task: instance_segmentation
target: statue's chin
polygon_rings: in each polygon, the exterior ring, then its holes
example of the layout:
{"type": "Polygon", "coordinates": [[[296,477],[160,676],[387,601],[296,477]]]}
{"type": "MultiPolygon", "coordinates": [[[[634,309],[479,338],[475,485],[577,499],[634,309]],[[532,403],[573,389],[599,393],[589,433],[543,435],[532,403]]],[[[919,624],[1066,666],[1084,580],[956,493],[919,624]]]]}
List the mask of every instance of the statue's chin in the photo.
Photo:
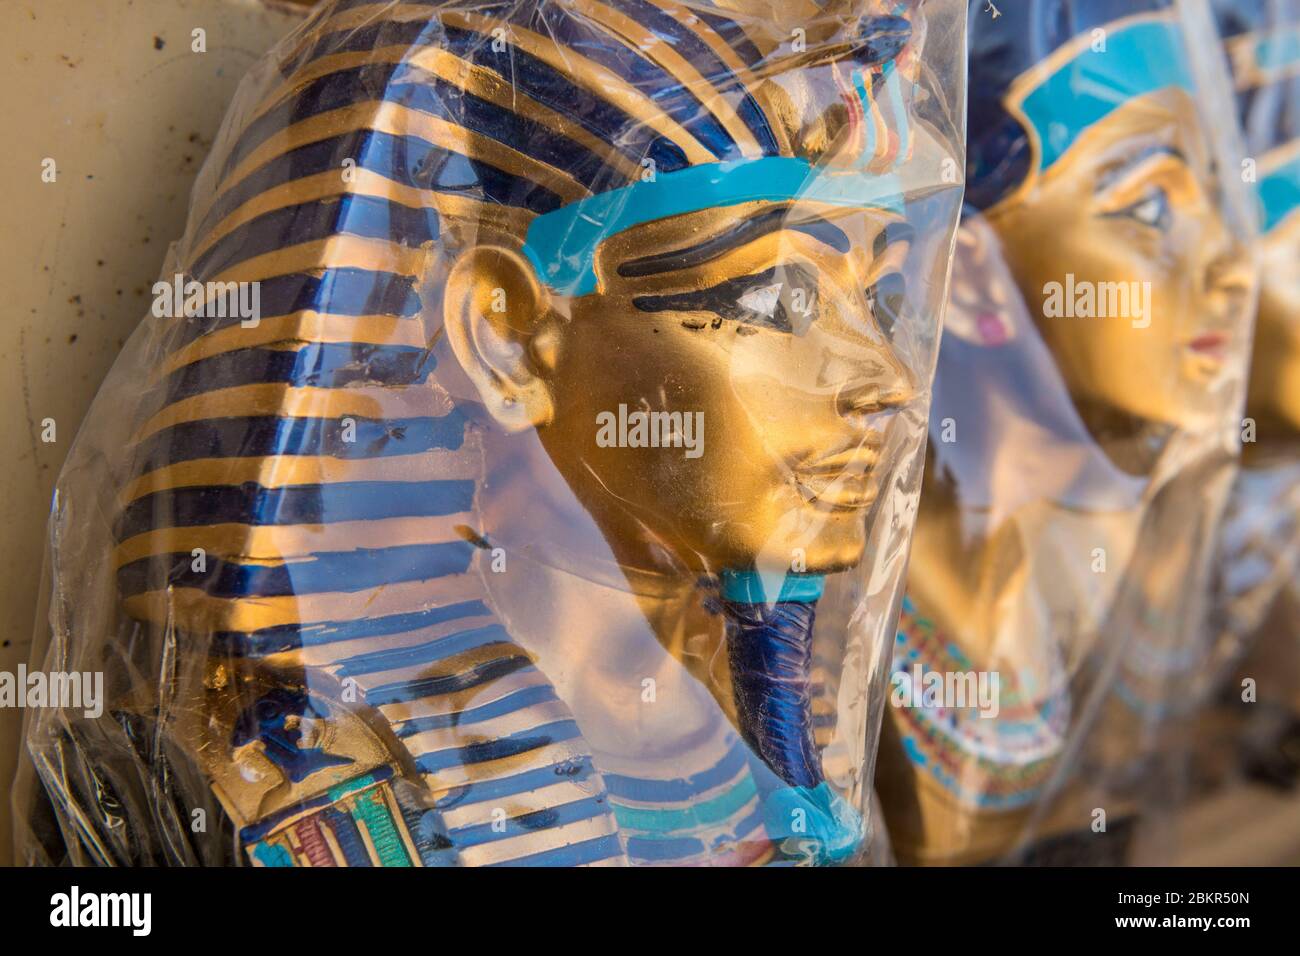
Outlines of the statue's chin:
{"type": "Polygon", "coordinates": [[[793,566],[800,573],[826,575],[850,570],[860,564],[864,555],[866,543],[866,529],[865,518],[860,514],[853,514],[839,520],[836,527],[828,528],[811,543],[802,545],[792,544],[791,549],[802,547],[802,562],[793,566]]]}

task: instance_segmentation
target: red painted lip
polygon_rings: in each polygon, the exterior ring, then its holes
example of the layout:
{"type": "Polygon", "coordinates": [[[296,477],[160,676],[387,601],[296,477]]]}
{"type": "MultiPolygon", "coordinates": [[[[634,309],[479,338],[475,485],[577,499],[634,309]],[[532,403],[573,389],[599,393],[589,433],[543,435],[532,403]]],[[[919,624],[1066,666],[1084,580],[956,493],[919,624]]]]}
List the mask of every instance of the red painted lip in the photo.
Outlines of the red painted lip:
{"type": "Polygon", "coordinates": [[[1229,339],[1225,333],[1204,333],[1188,342],[1188,347],[1194,352],[1216,358],[1223,358],[1229,339]]]}

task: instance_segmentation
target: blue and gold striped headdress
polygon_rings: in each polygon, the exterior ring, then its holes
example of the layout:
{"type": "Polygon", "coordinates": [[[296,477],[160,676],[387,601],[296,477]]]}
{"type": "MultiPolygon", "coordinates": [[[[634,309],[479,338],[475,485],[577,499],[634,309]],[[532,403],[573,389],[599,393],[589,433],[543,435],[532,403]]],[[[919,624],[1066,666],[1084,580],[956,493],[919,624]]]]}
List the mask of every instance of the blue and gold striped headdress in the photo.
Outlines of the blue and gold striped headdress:
{"type": "Polygon", "coordinates": [[[1131,99],[1166,88],[1193,89],[1185,42],[1172,12],[1172,0],[1025,0],[996,18],[989,15],[986,3],[970,0],[970,63],[967,201],[978,210],[988,209],[1049,170],[1083,133],[1131,99]]]}
{"type": "Polygon", "coordinates": [[[1231,65],[1248,153],[1257,160],[1257,190],[1263,231],[1270,232],[1300,210],[1300,5],[1293,0],[1250,0],[1246,2],[1216,3],[1215,12],[1231,65]]]}
{"type": "Polygon", "coordinates": [[[362,234],[434,241],[442,228],[461,222],[527,239],[525,250],[551,288],[575,295],[594,291],[591,261],[598,243],[633,225],[679,213],[744,202],[804,199],[835,204],[897,206],[903,197],[892,171],[909,156],[910,27],[904,3],[892,3],[849,23],[830,15],[775,35],[778,43],[750,37],[723,9],[638,0],[462,4],[439,2],[392,5],[343,1],[322,10],[282,71],[286,80],[258,108],[224,167],[222,184],[201,219],[192,267],[200,280],[232,271],[231,248],[268,247],[282,239],[280,223],[257,220],[247,202],[270,186],[334,172],[350,158],[358,169],[350,195],[428,211],[424,222],[367,220],[372,203],[351,199],[348,212],[362,234]]]}

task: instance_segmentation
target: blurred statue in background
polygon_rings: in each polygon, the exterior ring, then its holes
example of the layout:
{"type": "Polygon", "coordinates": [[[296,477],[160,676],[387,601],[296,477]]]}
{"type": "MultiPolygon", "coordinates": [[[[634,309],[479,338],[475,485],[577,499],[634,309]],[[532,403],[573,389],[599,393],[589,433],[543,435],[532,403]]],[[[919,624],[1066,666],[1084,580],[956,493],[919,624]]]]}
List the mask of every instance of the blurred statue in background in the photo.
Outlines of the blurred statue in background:
{"type": "Polygon", "coordinates": [[[1222,766],[1225,756],[1242,757],[1253,774],[1280,784],[1294,785],[1300,768],[1300,4],[1293,0],[1217,3],[1214,8],[1232,70],[1245,150],[1240,164],[1257,197],[1260,225],[1261,288],[1247,400],[1243,468],[1235,484],[1224,532],[1216,617],[1217,655],[1237,670],[1209,728],[1201,728],[1203,757],[1222,766]]]}
{"type": "Polygon", "coordinates": [[[1234,462],[1223,428],[1240,397],[1252,278],[1243,246],[1227,225],[1208,123],[1198,112],[1197,86],[1182,25],[1167,2],[1043,0],[1004,7],[996,19],[971,3],[967,216],[960,231],[952,297],[936,379],[926,476],[894,658],[895,700],[884,726],[877,783],[896,854],[909,863],[1116,861],[1123,857],[1133,803],[1128,776],[1140,764],[1149,711],[1165,702],[1165,666],[1205,615],[1212,541],[1234,462]],[[1118,707],[1120,733],[1097,726],[1118,707]]]}

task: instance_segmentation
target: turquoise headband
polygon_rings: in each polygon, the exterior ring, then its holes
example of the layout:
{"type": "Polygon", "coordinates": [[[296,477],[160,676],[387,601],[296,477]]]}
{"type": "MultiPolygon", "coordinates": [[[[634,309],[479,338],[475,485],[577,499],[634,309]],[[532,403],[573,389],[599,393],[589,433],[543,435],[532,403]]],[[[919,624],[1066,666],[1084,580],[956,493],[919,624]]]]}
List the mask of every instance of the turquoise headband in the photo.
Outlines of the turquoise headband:
{"type": "Polygon", "coordinates": [[[1288,162],[1260,179],[1257,186],[1259,199],[1262,209],[1262,228],[1265,233],[1277,226],[1300,206],[1300,153],[1288,162]]]}
{"type": "Polygon", "coordinates": [[[1300,62],[1300,25],[1294,25],[1287,28],[1278,29],[1259,39],[1254,49],[1257,68],[1263,71],[1275,71],[1284,70],[1300,62]]]}
{"type": "MultiPolygon", "coordinates": [[[[1262,226],[1264,233],[1272,230],[1300,206],[1300,153],[1259,180],[1257,186],[1262,212],[1262,226]]],[[[1254,50],[1257,68],[1264,72],[1286,71],[1300,64],[1300,25],[1294,25],[1286,29],[1281,29],[1260,38],[1254,46],[1254,50]]]]}
{"type": "Polygon", "coordinates": [[[1105,52],[1085,49],[1056,71],[1023,99],[1022,108],[1025,117],[1038,133],[1042,148],[1041,171],[1047,171],[1069,148],[1083,131],[1100,121],[1129,100],[1160,89],[1172,87],[1194,90],[1182,38],[1173,21],[1150,20],[1107,30],[1105,52]]]}
{"type": "Polygon", "coordinates": [[[594,257],[600,243],[637,225],[682,214],[754,201],[807,200],[842,206],[885,209],[901,213],[903,208],[901,184],[894,173],[870,175],[863,172],[832,172],[799,158],[770,156],[756,159],[693,166],[582,199],[537,217],[530,225],[523,250],[541,281],[558,294],[573,296],[587,295],[597,290],[594,257]]]}

